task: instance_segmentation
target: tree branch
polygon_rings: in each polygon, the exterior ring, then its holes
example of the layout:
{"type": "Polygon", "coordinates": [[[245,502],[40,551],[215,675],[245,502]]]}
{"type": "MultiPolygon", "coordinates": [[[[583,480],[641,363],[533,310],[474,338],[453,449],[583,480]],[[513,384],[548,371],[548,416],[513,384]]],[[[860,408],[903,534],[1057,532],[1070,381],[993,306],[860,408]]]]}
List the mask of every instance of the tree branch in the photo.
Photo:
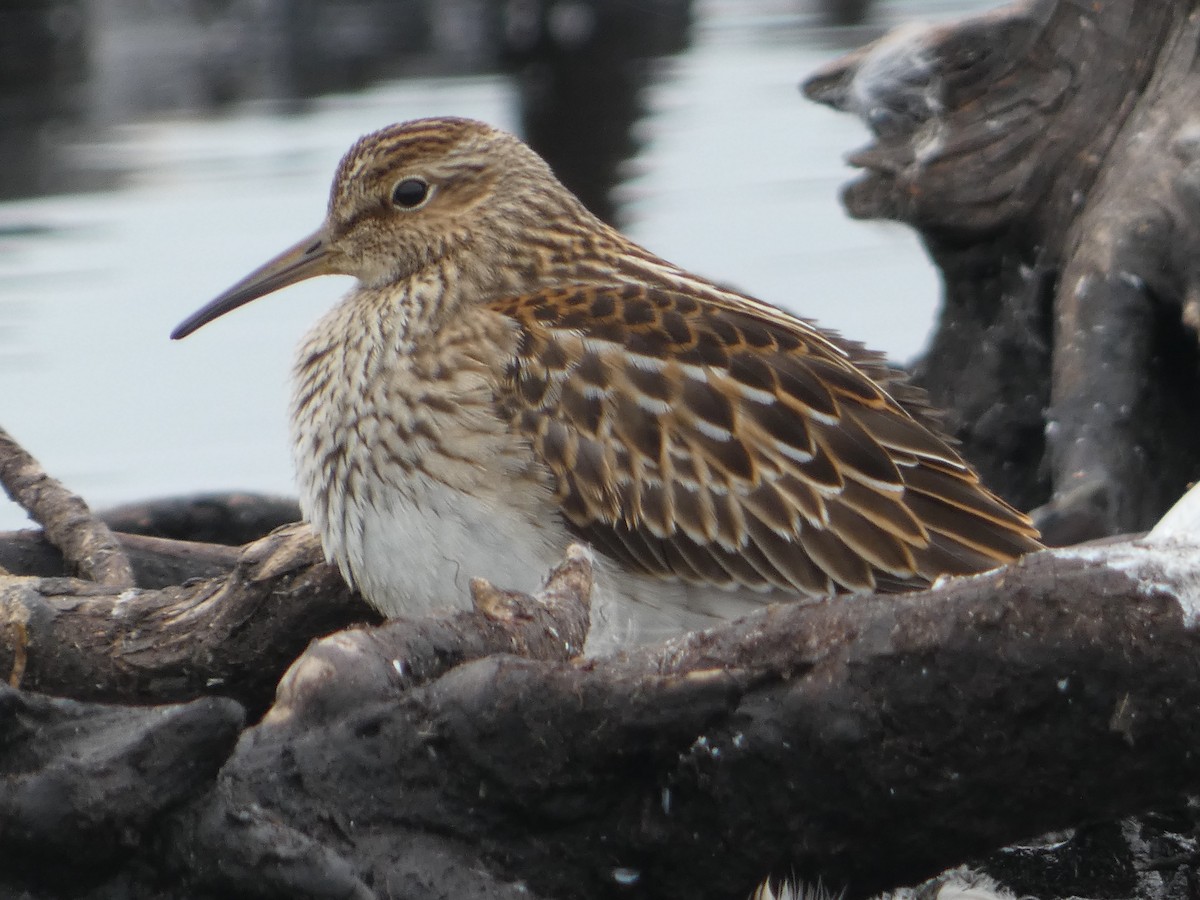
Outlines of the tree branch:
{"type": "Polygon", "coordinates": [[[337,571],[324,563],[320,548],[305,525],[286,527],[243,549],[228,575],[161,588],[116,588],[68,578],[0,577],[0,671],[8,671],[24,652],[22,687],[28,690],[105,702],[162,703],[185,701],[214,691],[238,699],[253,712],[261,712],[270,701],[280,675],[311,639],[358,623],[379,621],[378,616],[348,590],[337,571]],[[19,628],[26,646],[14,637],[19,628]]]}
{"type": "Polygon", "coordinates": [[[131,586],[134,582],[131,566],[122,548],[106,525],[93,516],[85,502],[47,474],[35,460],[4,431],[0,428],[0,482],[10,497],[24,508],[43,528],[48,539],[61,550],[67,563],[83,577],[98,583],[120,588],[131,586]]]}

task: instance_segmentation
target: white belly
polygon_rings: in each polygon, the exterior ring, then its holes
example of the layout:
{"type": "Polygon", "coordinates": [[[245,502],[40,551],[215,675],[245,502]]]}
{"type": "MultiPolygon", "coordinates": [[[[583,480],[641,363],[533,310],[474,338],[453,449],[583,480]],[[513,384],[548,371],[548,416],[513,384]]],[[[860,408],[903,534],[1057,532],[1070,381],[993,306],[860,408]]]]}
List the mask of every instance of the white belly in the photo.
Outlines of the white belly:
{"type": "Polygon", "coordinates": [[[340,565],[344,574],[378,610],[388,616],[413,616],[469,608],[469,579],[481,576],[499,587],[531,592],[537,589],[549,568],[559,561],[566,540],[544,525],[531,520],[524,510],[492,503],[446,488],[425,483],[415,499],[393,491],[376,491],[373,502],[364,502],[345,512],[347,528],[324,530],[326,554],[340,565]]]}
{"type": "MultiPolygon", "coordinates": [[[[305,517],[322,523],[318,529],[327,556],[375,608],[388,617],[447,614],[470,608],[469,582],[479,576],[500,588],[535,593],[551,569],[560,563],[571,536],[552,512],[538,519],[516,505],[488,501],[425,481],[417,498],[376,485],[361,494],[373,496],[371,502],[350,501],[338,511],[313,509],[308,497],[304,497],[305,517]]],[[[673,583],[625,572],[609,560],[598,556],[591,607],[592,625],[586,649],[590,656],[642,643],[667,639],[686,631],[708,627],[754,610],[764,602],[760,595],[673,583]]]]}

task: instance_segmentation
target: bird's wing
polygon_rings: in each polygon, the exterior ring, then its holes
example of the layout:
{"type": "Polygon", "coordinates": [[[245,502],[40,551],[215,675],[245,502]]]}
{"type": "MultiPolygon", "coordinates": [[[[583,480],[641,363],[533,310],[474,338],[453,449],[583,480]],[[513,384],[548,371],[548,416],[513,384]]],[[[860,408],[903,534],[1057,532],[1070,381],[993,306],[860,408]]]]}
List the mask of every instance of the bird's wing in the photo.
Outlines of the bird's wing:
{"type": "MultiPolygon", "coordinates": [[[[578,285],[495,301],[491,308],[517,322],[520,346],[500,391],[500,405],[554,477],[562,514],[575,531],[615,558],[654,575],[696,583],[822,595],[842,591],[896,588],[994,567],[1039,546],[1029,520],[990,493],[947,442],[921,424],[852,361],[857,347],[782,313],[767,318],[747,309],[702,302],[684,293],[642,285],[578,285]]],[[[880,370],[877,357],[864,354],[868,371],[880,370]]]]}

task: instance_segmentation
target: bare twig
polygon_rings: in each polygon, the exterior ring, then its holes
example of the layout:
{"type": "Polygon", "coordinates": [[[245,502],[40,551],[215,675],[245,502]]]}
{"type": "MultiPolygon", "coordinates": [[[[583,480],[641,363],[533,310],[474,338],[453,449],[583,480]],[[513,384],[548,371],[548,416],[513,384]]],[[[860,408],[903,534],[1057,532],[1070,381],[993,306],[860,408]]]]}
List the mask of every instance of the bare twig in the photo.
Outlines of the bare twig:
{"type": "Polygon", "coordinates": [[[49,540],[61,550],[66,561],[80,576],[106,586],[127,587],[134,585],[133,570],[125,553],[109,528],[93,515],[86,503],[51,476],[4,430],[0,427],[0,482],[10,497],[19,504],[42,526],[49,540]]]}

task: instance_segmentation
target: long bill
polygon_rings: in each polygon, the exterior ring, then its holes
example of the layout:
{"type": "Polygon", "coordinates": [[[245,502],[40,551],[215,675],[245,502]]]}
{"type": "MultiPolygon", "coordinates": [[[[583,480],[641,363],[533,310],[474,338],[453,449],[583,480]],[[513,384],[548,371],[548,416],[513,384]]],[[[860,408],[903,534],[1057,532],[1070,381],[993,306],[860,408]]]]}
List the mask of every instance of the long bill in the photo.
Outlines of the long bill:
{"type": "Polygon", "coordinates": [[[334,256],[322,229],[301,241],[252,272],[178,325],[169,336],[174,340],[182,339],[217,318],[253,300],[300,281],[319,275],[339,273],[333,266],[334,256]]]}

